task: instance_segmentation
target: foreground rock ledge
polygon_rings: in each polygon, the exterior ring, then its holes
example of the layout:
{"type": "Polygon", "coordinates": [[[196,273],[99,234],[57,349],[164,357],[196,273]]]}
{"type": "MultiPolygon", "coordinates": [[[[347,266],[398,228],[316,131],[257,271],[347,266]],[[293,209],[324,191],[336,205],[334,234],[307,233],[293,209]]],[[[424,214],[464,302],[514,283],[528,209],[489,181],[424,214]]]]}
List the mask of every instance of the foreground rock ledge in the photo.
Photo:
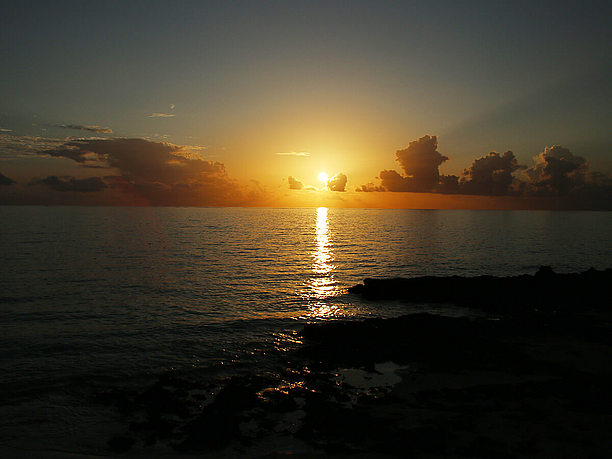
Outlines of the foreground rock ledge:
{"type": "Polygon", "coordinates": [[[349,293],[358,294],[367,299],[392,299],[415,302],[449,303],[497,312],[549,312],[609,309],[612,299],[612,268],[600,271],[592,268],[582,273],[562,274],[554,272],[550,267],[543,266],[533,275],[525,275],[506,277],[483,276],[469,277],[456,276],[379,279],[366,278],[363,283],[349,288],[349,293]]]}

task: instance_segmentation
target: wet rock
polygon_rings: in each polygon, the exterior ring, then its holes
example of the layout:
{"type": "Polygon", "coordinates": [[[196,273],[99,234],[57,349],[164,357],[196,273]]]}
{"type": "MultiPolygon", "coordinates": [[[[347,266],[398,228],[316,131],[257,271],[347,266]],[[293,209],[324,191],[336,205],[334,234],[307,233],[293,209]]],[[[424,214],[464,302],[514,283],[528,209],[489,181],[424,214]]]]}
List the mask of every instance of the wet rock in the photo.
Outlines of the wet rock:
{"type": "Polygon", "coordinates": [[[126,452],[130,450],[135,443],[135,439],[130,437],[122,436],[113,436],[107,443],[109,448],[112,452],[119,453],[126,452]]]}
{"type": "Polygon", "coordinates": [[[363,321],[341,322],[307,325],[301,333],[308,340],[298,354],[332,366],[343,365],[347,366],[373,368],[375,362],[393,361],[399,363],[411,363],[418,362],[430,367],[459,368],[488,368],[498,366],[501,359],[506,367],[517,366],[527,370],[530,364],[530,358],[510,344],[499,339],[508,333],[504,325],[491,321],[446,317],[427,314],[414,314],[392,319],[368,319],[363,321]]]}
{"type": "Polygon", "coordinates": [[[185,438],[180,442],[176,442],[172,445],[176,450],[181,452],[218,450],[228,446],[233,441],[241,440],[240,424],[244,419],[247,412],[259,406],[262,402],[257,394],[271,382],[268,378],[254,376],[245,378],[237,377],[229,379],[210,405],[203,408],[200,414],[186,424],[181,430],[185,438]]]}

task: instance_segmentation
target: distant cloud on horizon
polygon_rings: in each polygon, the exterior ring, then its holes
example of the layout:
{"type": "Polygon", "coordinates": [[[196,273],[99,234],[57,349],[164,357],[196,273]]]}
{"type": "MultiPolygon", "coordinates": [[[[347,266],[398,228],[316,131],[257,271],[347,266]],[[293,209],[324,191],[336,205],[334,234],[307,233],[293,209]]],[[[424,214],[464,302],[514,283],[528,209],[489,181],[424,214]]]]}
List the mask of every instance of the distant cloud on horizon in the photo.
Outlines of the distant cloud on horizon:
{"type": "Polygon", "coordinates": [[[387,190],[382,186],[378,186],[371,182],[368,182],[368,183],[356,188],[355,191],[360,192],[383,192],[387,190]]]}
{"type": "MultiPolygon", "coordinates": [[[[114,205],[258,205],[263,202],[273,206],[273,192],[229,177],[222,162],[211,160],[211,149],[202,145],[178,145],[156,139],[97,137],[91,136],[55,138],[40,136],[16,135],[4,132],[0,136],[0,168],[7,176],[0,174],[0,193],[3,203],[34,203],[114,205]],[[37,157],[42,161],[31,163],[31,175],[24,177],[13,161],[27,161],[37,157]],[[53,163],[54,158],[62,159],[64,163],[53,163]]],[[[512,151],[491,152],[473,160],[461,173],[454,175],[440,174],[438,167],[449,158],[437,151],[437,137],[424,136],[396,152],[397,170],[381,170],[374,180],[359,186],[351,185],[350,191],[358,192],[362,198],[336,195],[345,199],[357,199],[356,203],[397,206],[403,198],[389,195],[364,199],[363,193],[405,192],[465,196],[507,197],[525,200],[525,207],[544,197],[542,208],[612,209],[612,178],[609,174],[591,170],[587,159],[559,145],[548,147],[533,157],[532,165],[521,164],[512,151]]],[[[283,187],[295,190],[294,197],[305,200],[309,191],[347,192],[348,178],[344,173],[338,173],[316,188],[291,174],[283,187]]],[[[303,156],[309,152],[283,152],[279,155],[303,156]]],[[[410,198],[407,194],[405,204],[410,206],[410,198]]]]}
{"type": "Polygon", "coordinates": [[[177,116],[175,114],[161,113],[155,112],[157,113],[153,113],[150,115],[147,116],[150,118],[169,118],[177,116]]]}
{"type": "Polygon", "coordinates": [[[346,190],[347,176],[342,173],[338,173],[326,181],[324,187],[318,189],[315,187],[310,185],[305,187],[302,181],[299,180],[292,176],[287,177],[288,184],[288,188],[292,190],[300,190],[317,191],[326,190],[338,192],[345,192],[346,190]]]}
{"type": "Polygon", "coordinates": [[[65,177],[49,176],[44,179],[36,180],[31,181],[29,185],[34,186],[42,184],[47,186],[53,190],[63,192],[98,192],[108,188],[108,186],[101,177],[91,177],[80,179],[72,177],[65,177]]]}
{"type": "Polygon", "coordinates": [[[224,163],[192,157],[192,147],[152,141],[140,138],[115,138],[113,139],[78,139],[66,142],[47,150],[39,151],[40,155],[69,159],[83,167],[114,169],[116,174],[99,177],[76,178],[71,176],[53,176],[33,180],[30,185],[44,185],[55,191],[68,192],[102,192],[109,188],[108,202],[112,203],[119,199],[125,202],[158,205],[200,206],[205,205],[243,205],[260,198],[261,192],[246,185],[242,185],[228,176],[224,163]]]}
{"type": "Polygon", "coordinates": [[[341,192],[345,192],[346,190],[347,177],[344,173],[339,173],[327,180],[327,188],[331,191],[341,192]]]}
{"type": "Polygon", "coordinates": [[[584,158],[573,154],[569,149],[556,145],[547,148],[534,158],[536,164],[531,167],[519,164],[512,151],[507,151],[503,154],[492,152],[485,156],[474,160],[471,166],[463,171],[461,176],[439,174],[438,166],[450,158],[437,152],[437,137],[428,135],[409,143],[408,148],[396,151],[396,159],[404,171],[403,175],[394,170],[382,170],[379,174],[380,186],[370,182],[354,189],[358,192],[412,192],[482,196],[519,196],[532,197],[561,196],[588,199],[595,203],[604,203],[612,198],[612,179],[607,174],[589,170],[588,161],[584,158]]]}
{"type": "MultiPolygon", "coordinates": [[[[492,196],[513,194],[515,190],[511,186],[517,181],[513,176],[514,172],[526,168],[526,166],[519,165],[512,151],[507,151],[502,154],[495,152],[490,152],[487,156],[474,160],[471,166],[463,171],[462,176],[458,183],[457,190],[465,194],[480,195],[488,195],[492,196]]],[[[448,190],[450,193],[454,190],[448,190]]]]}
{"type": "Polygon", "coordinates": [[[289,189],[295,190],[299,190],[303,189],[303,183],[292,176],[289,176],[287,180],[288,180],[289,189]]]}

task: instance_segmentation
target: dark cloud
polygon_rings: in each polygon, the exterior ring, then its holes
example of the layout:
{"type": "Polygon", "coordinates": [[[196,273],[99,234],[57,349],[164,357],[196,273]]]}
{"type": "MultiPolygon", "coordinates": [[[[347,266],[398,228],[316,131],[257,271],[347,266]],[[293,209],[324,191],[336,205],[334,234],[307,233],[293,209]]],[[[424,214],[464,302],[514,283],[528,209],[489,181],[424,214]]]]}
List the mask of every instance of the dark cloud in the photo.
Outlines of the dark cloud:
{"type": "Polygon", "coordinates": [[[288,180],[289,189],[296,190],[301,190],[303,187],[303,183],[292,176],[290,176],[289,175],[288,180]]]}
{"type": "Polygon", "coordinates": [[[438,186],[436,188],[436,192],[446,194],[456,194],[460,192],[459,176],[453,175],[441,175],[440,177],[438,186]]]}
{"type": "Polygon", "coordinates": [[[379,176],[381,180],[381,184],[387,191],[395,192],[414,191],[414,187],[412,186],[412,182],[410,178],[401,176],[399,173],[394,170],[384,170],[380,172],[379,176]]]}
{"type": "Polygon", "coordinates": [[[8,177],[7,177],[1,173],[0,174],[0,186],[9,186],[15,184],[16,182],[8,177]]]}
{"type": "Polygon", "coordinates": [[[588,164],[585,158],[573,154],[569,149],[559,146],[547,147],[544,152],[535,157],[536,164],[529,168],[519,164],[513,152],[507,151],[502,154],[493,151],[486,156],[474,160],[471,166],[463,171],[461,177],[453,175],[440,175],[437,167],[449,158],[437,152],[437,138],[433,136],[425,136],[415,141],[411,142],[407,148],[396,153],[396,158],[405,173],[403,175],[394,170],[384,170],[379,173],[380,186],[370,183],[357,188],[356,191],[365,192],[383,191],[398,192],[429,192],[433,193],[487,196],[568,196],[574,200],[572,206],[581,207],[580,200],[598,207],[612,196],[612,179],[606,174],[588,170],[588,164]]]}
{"type": "Polygon", "coordinates": [[[587,176],[588,165],[585,158],[574,155],[569,149],[556,145],[551,147],[546,147],[544,152],[535,157],[536,164],[525,171],[525,175],[529,178],[530,184],[537,192],[556,194],[560,195],[567,194],[584,186],[587,182],[587,178],[594,179],[594,175],[587,176]]]}
{"type": "Polygon", "coordinates": [[[344,192],[346,187],[347,179],[347,175],[339,173],[331,177],[327,182],[327,186],[329,190],[333,191],[344,192]]]}
{"type": "Polygon", "coordinates": [[[393,170],[384,170],[380,172],[381,187],[362,185],[358,191],[383,191],[387,190],[393,192],[435,192],[440,182],[439,166],[450,158],[441,154],[437,150],[437,137],[426,135],[415,141],[410,142],[407,148],[396,151],[396,159],[405,173],[405,176],[393,170]]]}
{"type": "Polygon", "coordinates": [[[81,139],[68,142],[60,146],[43,152],[55,157],[65,157],[85,166],[99,166],[117,170],[120,174],[104,178],[112,187],[133,195],[144,203],[156,205],[220,205],[243,204],[246,198],[243,194],[243,188],[227,176],[224,164],[198,158],[192,147],[182,146],[142,139],[81,139]]]}
{"type": "Polygon", "coordinates": [[[360,192],[383,192],[387,190],[382,186],[377,186],[371,182],[356,188],[355,191],[360,192]]]}
{"type": "Polygon", "coordinates": [[[437,150],[437,137],[427,135],[415,141],[410,142],[407,148],[396,152],[396,159],[404,171],[408,179],[404,185],[416,192],[426,192],[431,191],[439,184],[439,166],[450,158],[440,154],[437,150]]]}
{"type": "Polygon", "coordinates": [[[55,124],[51,124],[46,126],[66,129],[87,131],[97,133],[113,133],[112,129],[107,127],[103,127],[96,125],[89,125],[61,124],[57,125],[55,124]]]}
{"type": "Polygon", "coordinates": [[[106,165],[117,169],[127,176],[139,182],[159,182],[171,185],[182,183],[189,183],[205,182],[213,176],[220,177],[226,176],[225,166],[221,163],[194,158],[187,158],[181,154],[186,148],[163,142],[155,142],[142,139],[90,139],[71,141],[59,148],[44,152],[53,156],[65,157],[81,163],[92,161],[102,162],[106,165]]]}
{"type": "Polygon", "coordinates": [[[64,146],[54,149],[44,151],[41,153],[48,154],[54,157],[62,157],[70,159],[76,162],[83,163],[89,160],[96,159],[92,158],[90,154],[88,158],[87,152],[83,151],[77,147],[69,144],[64,145],[64,146]]]}
{"type": "Polygon", "coordinates": [[[63,192],[99,192],[109,187],[100,177],[92,177],[80,179],[72,177],[65,177],[49,176],[44,179],[31,182],[30,185],[37,185],[41,184],[47,186],[53,190],[63,192]]]}
{"type": "Polygon", "coordinates": [[[464,194],[481,195],[508,195],[514,179],[513,172],[525,167],[518,164],[517,160],[511,150],[501,154],[493,151],[486,156],[475,160],[469,168],[464,170],[457,190],[464,194]]]}

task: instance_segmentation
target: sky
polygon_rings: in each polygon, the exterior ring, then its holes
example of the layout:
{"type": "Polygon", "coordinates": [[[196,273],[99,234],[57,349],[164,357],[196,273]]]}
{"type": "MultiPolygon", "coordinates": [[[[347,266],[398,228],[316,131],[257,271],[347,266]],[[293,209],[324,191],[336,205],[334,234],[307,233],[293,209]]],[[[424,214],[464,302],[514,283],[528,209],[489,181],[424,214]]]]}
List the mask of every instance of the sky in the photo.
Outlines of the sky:
{"type": "Polygon", "coordinates": [[[612,208],[611,53],[612,7],[609,2],[413,2],[357,1],[209,2],[1,1],[0,12],[0,204],[315,206],[429,208],[612,208]],[[330,180],[318,179],[322,171],[330,180]]]}

